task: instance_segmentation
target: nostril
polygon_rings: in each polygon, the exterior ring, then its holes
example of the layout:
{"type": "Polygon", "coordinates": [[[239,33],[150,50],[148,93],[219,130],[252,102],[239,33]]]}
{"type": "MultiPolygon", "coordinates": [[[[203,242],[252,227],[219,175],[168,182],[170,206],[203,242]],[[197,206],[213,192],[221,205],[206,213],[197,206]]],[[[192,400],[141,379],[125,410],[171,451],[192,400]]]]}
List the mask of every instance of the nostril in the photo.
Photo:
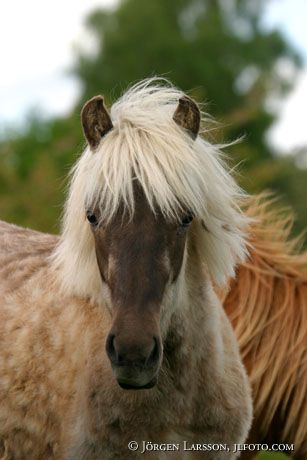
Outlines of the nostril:
{"type": "Polygon", "coordinates": [[[107,338],[106,345],[106,351],[109,358],[112,362],[115,362],[117,359],[117,355],[115,347],[115,335],[113,334],[109,334],[107,338]]]}
{"type": "Polygon", "coordinates": [[[110,333],[107,338],[105,347],[107,355],[112,365],[118,367],[128,366],[143,369],[155,367],[159,361],[161,353],[161,347],[160,340],[154,337],[152,338],[150,351],[143,343],[142,347],[138,344],[127,344],[119,346],[118,340],[114,333],[110,333]]]}
{"type": "Polygon", "coordinates": [[[146,361],[146,366],[150,367],[154,365],[159,361],[160,355],[160,348],[158,339],[155,337],[153,338],[154,344],[152,350],[146,361]]]}

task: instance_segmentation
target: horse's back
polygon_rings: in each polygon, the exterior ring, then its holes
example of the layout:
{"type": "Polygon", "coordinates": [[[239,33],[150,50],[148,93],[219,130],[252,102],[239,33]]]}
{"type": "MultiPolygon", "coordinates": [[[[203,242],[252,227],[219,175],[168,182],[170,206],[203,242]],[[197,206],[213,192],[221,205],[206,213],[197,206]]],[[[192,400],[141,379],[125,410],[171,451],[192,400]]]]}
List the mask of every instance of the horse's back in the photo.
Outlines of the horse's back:
{"type": "Polygon", "coordinates": [[[19,253],[45,253],[53,249],[58,240],[58,236],[49,234],[47,234],[30,229],[24,228],[2,221],[0,221],[0,257],[10,254],[16,253],[16,255],[19,253]]]}
{"type": "Polygon", "coordinates": [[[41,267],[46,265],[48,259],[58,240],[57,236],[43,233],[32,230],[19,227],[15,225],[0,221],[0,290],[5,289],[13,290],[41,267]]]}

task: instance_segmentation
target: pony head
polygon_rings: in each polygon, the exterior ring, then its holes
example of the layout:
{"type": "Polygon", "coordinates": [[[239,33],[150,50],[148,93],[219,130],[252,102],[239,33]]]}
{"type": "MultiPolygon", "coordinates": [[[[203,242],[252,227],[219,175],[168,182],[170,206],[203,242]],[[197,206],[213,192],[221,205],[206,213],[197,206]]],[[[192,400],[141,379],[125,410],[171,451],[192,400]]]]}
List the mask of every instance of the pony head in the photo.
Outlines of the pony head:
{"type": "Polygon", "coordinates": [[[201,113],[196,103],[171,85],[162,85],[159,80],[146,80],[133,87],[107,111],[101,96],[95,97],[86,103],[82,111],[82,123],[88,146],[74,169],[69,198],[67,202],[62,239],[55,256],[65,290],[81,296],[86,296],[108,306],[112,316],[112,326],[106,341],[106,350],[118,383],[124,388],[150,388],[155,384],[162,359],[163,341],[161,332],[163,320],[161,313],[163,308],[173,312],[180,307],[183,297],[188,297],[187,290],[182,289],[188,276],[186,265],[189,255],[187,249],[189,237],[193,232],[201,262],[199,269],[221,285],[234,273],[235,263],[245,258],[245,233],[246,219],[238,208],[242,193],[224,166],[219,149],[205,141],[199,134],[201,113]]]}

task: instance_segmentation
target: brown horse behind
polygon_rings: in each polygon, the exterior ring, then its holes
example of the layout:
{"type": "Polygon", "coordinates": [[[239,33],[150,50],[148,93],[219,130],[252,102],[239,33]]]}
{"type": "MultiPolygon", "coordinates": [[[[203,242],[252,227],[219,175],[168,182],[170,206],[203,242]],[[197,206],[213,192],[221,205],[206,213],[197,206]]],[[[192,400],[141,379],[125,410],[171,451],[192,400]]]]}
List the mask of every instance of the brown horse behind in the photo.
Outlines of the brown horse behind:
{"type": "Polygon", "coordinates": [[[251,442],[285,442],[294,444],[293,458],[303,460],[307,459],[307,289],[307,252],[299,253],[301,239],[289,239],[293,220],[290,213],[277,212],[270,209],[273,200],[263,195],[251,199],[246,213],[255,220],[251,227],[250,243],[251,247],[249,260],[240,266],[236,278],[230,282],[230,290],[222,296],[225,309],[231,320],[237,336],[242,356],[249,375],[253,390],[254,408],[254,420],[251,437],[251,442]]]}

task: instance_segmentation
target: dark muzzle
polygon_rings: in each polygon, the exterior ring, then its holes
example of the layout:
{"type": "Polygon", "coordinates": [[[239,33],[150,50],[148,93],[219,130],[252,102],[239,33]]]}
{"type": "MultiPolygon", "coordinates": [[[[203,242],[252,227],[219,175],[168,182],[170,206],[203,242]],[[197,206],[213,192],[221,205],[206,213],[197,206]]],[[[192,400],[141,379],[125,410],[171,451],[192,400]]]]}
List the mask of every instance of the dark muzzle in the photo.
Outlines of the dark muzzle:
{"type": "Polygon", "coordinates": [[[150,336],[152,337],[143,337],[138,339],[134,337],[128,339],[122,334],[115,334],[111,332],[108,336],[106,343],[106,351],[111,363],[114,374],[120,386],[124,389],[146,389],[151,388],[157,383],[157,377],[162,357],[162,346],[160,337],[150,336]]]}

